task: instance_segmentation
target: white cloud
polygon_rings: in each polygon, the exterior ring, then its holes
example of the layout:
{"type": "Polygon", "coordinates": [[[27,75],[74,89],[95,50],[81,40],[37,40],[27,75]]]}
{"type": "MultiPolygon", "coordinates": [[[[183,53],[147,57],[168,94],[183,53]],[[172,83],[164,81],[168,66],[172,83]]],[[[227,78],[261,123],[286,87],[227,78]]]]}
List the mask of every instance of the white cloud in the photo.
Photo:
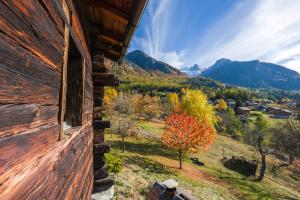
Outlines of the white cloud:
{"type": "Polygon", "coordinates": [[[157,58],[157,59],[167,63],[174,67],[179,68],[183,66],[184,64],[183,60],[186,53],[184,52],[186,51],[182,51],[178,54],[177,52],[173,51],[169,52],[162,52],[157,58]]]}
{"type": "Polygon", "coordinates": [[[235,60],[244,60],[259,59],[263,61],[278,63],[286,58],[287,62],[283,63],[279,63],[300,72],[300,57],[298,56],[300,52],[300,0],[257,0],[256,2],[250,1],[242,1],[226,16],[213,25],[208,29],[205,37],[199,40],[200,46],[189,59],[203,66],[208,66],[214,63],[217,59],[225,57],[235,60]]]}
{"type": "MultiPolygon", "coordinates": [[[[178,16],[178,11],[184,8],[178,8],[181,4],[173,0],[152,0],[149,4],[145,14],[148,18],[147,23],[143,26],[145,35],[141,38],[135,38],[136,46],[140,48],[148,54],[153,57],[168,63],[178,68],[181,66],[189,66],[197,63],[201,67],[206,67],[211,65],[217,60],[221,58],[228,58],[234,60],[251,60],[258,59],[262,61],[280,64],[300,72],[300,0],[249,0],[237,1],[236,5],[225,15],[206,28],[205,32],[198,36],[198,40],[193,37],[192,45],[188,49],[189,54],[187,50],[173,49],[170,46],[170,35],[177,30],[184,28],[177,24],[173,24],[178,16]]],[[[182,38],[176,38],[176,42],[182,38]]],[[[186,32],[185,34],[194,34],[186,32]]]]}
{"type": "Polygon", "coordinates": [[[149,19],[148,24],[144,26],[144,30],[146,34],[145,37],[141,38],[135,37],[134,43],[149,55],[154,58],[161,61],[165,62],[177,68],[178,68],[184,64],[183,60],[185,55],[185,51],[183,50],[179,52],[173,50],[169,51],[162,50],[166,48],[166,42],[169,32],[171,29],[171,25],[170,21],[173,16],[171,11],[170,13],[170,9],[172,6],[172,0],[160,0],[158,1],[149,1],[149,4],[145,14],[146,14],[149,19]]]}

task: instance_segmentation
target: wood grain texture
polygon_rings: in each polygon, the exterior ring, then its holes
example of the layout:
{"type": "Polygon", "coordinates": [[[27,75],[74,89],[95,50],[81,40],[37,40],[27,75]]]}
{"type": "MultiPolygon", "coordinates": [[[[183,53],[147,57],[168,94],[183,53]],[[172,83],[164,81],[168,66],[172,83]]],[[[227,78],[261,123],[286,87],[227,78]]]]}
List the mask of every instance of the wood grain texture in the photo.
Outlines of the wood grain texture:
{"type": "Polygon", "coordinates": [[[58,88],[60,87],[60,73],[56,71],[50,69],[48,65],[40,60],[40,59],[25,48],[10,38],[6,35],[0,32],[0,67],[15,73],[20,74],[26,77],[41,83],[58,88]]]}
{"type": "MultiPolygon", "coordinates": [[[[15,175],[11,174],[7,179],[1,180],[0,191],[0,199],[33,199],[37,200],[42,199],[84,199],[82,198],[77,198],[78,192],[75,187],[70,186],[79,184],[87,178],[92,182],[93,176],[89,175],[93,172],[90,167],[92,158],[92,128],[88,126],[84,126],[71,134],[71,136],[65,138],[61,141],[55,143],[52,148],[41,156],[30,161],[25,165],[17,170],[15,175]]],[[[86,199],[90,199],[90,193],[88,193],[86,199]]]]}
{"type": "Polygon", "coordinates": [[[0,106],[0,139],[18,134],[47,124],[53,124],[57,123],[58,106],[43,106],[36,104],[22,104],[20,105],[4,105],[0,106]]]}
{"type": "Polygon", "coordinates": [[[42,105],[58,105],[59,95],[59,89],[47,85],[36,81],[31,79],[7,70],[6,68],[0,68],[0,104],[15,104],[36,103],[42,105]]]}
{"type": "Polygon", "coordinates": [[[34,54],[42,60],[52,68],[59,71],[62,58],[63,42],[63,38],[57,30],[48,15],[44,8],[41,6],[37,0],[28,0],[24,1],[12,0],[4,0],[0,2],[0,27],[1,31],[5,33],[9,37],[34,54]]]}
{"type": "Polygon", "coordinates": [[[49,16],[54,23],[57,29],[60,33],[62,36],[64,33],[64,22],[60,15],[58,10],[56,8],[55,1],[51,0],[41,0],[40,3],[47,12],[49,16]]]}
{"type": "Polygon", "coordinates": [[[93,90],[92,67],[88,40],[89,24],[83,10],[87,11],[85,5],[87,0],[78,0],[80,7],[76,7],[73,0],[0,0],[0,130],[0,199],[7,200],[38,199],[70,199],[75,200],[90,199],[93,186],[93,130],[92,126],[93,116],[93,90]],[[65,42],[71,35],[77,48],[85,61],[83,72],[83,85],[82,89],[84,106],[82,106],[82,125],[68,131],[62,140],[58,140],[61,127],[59,123],[59,100],[62,78],[62,71],[64,60],[64,55],[68,55],[65,42]],[[62,12],[67,8],[72,11],[71,20],[66,19],[67,14],[62,12]],[[65,35],[65,27],[69,28],[70,36],[65,35]],[[62,2],[66,2],[64,7],[62,2]]]}
{"type": "MultiPolygon", "coordinates": [[[[63,65],[61,73],[61,83],[60,102],[60,109],[59,118],[60,124],[62,124],[64,123],[64,119],[66,108],[66,102],[67,84],[67,69],[68,63],[69,45],[69,28],[66,24],[65,26],[64,33],[64,48],[63,65]]],[[[61,126],[60,130],[59,139],[61,140],[63,137],[63,126],[61,126]]],[[[69,12],[68,10],[65,12],[69,12]]]]}
{"type": "Polygon", "coordinates": [[[28,162],[33,159],[41,155],[51,149],[58,139],[58,133],[59,125],[52,126],[46,126],[40,127],[36,130],[32,129],[31,132],[6,138],[0,140],[0,183],[12,174],[16,173],[17,169],[23,166],[28,162]]]}

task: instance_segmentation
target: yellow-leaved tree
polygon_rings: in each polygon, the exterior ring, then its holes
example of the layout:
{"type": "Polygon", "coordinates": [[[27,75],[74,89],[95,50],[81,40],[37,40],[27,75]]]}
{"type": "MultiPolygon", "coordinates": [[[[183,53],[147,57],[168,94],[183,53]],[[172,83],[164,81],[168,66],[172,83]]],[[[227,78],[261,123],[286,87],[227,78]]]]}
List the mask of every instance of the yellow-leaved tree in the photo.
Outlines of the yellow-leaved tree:
{"type": "Polygon", "coordinates": [[[217,104],[216,107],[219,111],[223,111],[227,110],[228,106],[225,100],[221,99],[217,104]]]}
{"type": "Polygon", "coordinates": [[[195,116],[199,121],[203,121],[209,125],[214,129],[214,126],[217,121],[217,118],[214,111],[214,107],[210,104],[209,105],[207,97],[202,91],[198,90],[192,90],[188,89],[190,90],[186,90],[186,92],[182,98],[181,103],[181,110],[185,111],[187,114],[195,116]]]}
{"type": "Polygon", "coordinates": [[[179,99],[177,93],[169,93],[167,96],[167,100],[170,106],[172,111],[174,111],[179,108],[179,99]]]}
{"type": "Polygon", "coordinates": [[[118,92],[116,91],[117,90],[111,87],[105,87],[104,91],[104,95],[103,100],[104,105],[108,105],[112,103],[118,95],[118,92]]]}

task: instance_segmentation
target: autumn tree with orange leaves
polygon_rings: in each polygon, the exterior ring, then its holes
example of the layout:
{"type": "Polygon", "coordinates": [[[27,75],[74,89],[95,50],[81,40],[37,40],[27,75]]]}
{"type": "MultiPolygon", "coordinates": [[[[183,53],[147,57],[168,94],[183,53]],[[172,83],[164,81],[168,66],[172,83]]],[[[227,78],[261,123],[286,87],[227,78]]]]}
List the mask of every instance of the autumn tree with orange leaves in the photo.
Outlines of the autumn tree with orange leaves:
{"type": "Polygon", "coordinates": [[[175,112],[169,116],[166,120],[166,128],[163,134],[162,139],[163,143],[170,148],[178,151],[179,155],[179,165],[182,170],[182,157],[185,152],[196,152],[201,149],[207,150],[213,143],[215,139],[216,135],[215,129],[208,123],[204,121],[199,121],[195,116],[186,114],[185,112],[175,112]]]}

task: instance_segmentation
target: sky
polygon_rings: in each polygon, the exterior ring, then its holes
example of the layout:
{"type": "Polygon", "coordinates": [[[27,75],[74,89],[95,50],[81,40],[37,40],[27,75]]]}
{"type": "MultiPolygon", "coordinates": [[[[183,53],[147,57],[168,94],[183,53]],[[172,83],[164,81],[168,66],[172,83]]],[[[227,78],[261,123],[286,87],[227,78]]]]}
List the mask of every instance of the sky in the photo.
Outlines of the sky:
{"type": "Polygon", "coordinates": [[[279,64],[294,70],[300,72],[300,0],[149,0],[147,7],[136,31],[128,52],[138,49],[143,51],[154,58],[165,62],[177,68],[184,66],[190,66],[197,64],[203,68],[211,66],[219,59],[224,58],[242,61],[257,60],[279,64]]]}

